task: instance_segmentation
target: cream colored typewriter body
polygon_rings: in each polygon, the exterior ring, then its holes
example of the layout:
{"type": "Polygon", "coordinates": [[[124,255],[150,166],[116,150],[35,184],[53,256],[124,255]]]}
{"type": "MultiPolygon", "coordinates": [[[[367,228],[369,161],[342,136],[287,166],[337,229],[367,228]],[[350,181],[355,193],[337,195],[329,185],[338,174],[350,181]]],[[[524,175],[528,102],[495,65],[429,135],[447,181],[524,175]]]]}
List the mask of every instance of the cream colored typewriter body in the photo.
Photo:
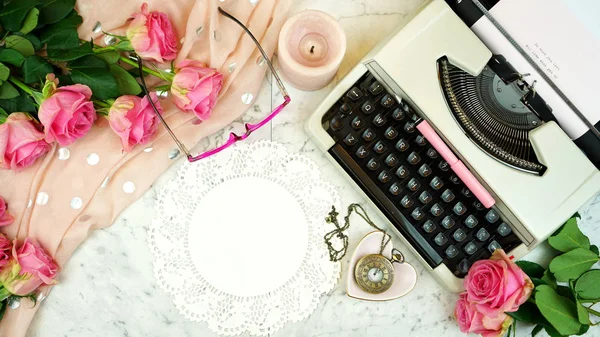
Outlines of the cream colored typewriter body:
{"type": "Polygon", "coordinates": [[[405,20],[397,31],[367,55],[337,86],[316,110],[307,123],[307,129],[315,142],[346,175],[351,178],[390,222],[389,227],[395,231],[443,284],[453,291],[462,291],[462,278],[474,260],[487,257],[496,248],[510,249],[509,256],[520,258],[552,234],[587,201],[600,190],[600,173],[555,122],[546,122],[528,131],[528,139],[538,161],[544,168],[542,173],[534,174],[507,164],[493,156],[471,137],[457,118],[442,87],[440,60],[445,60],[470,75],[477,76],[483,72],[493,55],[443,0],[432,0],[427,2],[405,20]],[[459,181],[442,154],[443,148],[428,146],[434,142],[430,137],[424,138],[418,125],[426,122],[493,199],[494,204],[485,206],[459,181]],[[519,240],[515,245],[504,236],[513,234],[519,240]]]}

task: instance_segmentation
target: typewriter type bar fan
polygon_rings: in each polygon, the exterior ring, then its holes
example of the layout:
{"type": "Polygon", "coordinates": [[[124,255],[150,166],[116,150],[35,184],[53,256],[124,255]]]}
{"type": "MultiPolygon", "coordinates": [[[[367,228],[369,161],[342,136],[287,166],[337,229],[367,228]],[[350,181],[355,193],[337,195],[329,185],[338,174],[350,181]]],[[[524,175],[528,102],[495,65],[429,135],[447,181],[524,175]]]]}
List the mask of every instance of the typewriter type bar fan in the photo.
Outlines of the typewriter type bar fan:
{"type": "Polygon", "coordinates": [[[474,76],[451,64],[446,58],[439,60],[438,65],[441,85],[449,106],[456,120],[463,130],[478,146],[495,159],[513,168],[541,176],[547,167],[539,162],[529,138],[529,132],[542,124],[544,120],[553,119],[550,108],[536,92],[533,87],[525,82],[523,78],[502,56],[495,55],[478,76],[474,76]]]}

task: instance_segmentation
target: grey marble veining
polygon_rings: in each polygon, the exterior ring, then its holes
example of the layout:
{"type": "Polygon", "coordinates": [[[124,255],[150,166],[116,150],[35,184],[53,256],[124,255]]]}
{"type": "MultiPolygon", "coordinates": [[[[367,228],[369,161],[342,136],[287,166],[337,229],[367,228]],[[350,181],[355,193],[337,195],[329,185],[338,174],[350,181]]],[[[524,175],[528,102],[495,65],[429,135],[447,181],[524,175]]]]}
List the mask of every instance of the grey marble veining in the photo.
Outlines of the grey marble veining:
{"type": "MultiPolygon", "coordinates": [[[[127,209],[110,228],[93,232],[73,256],[60,275],[60,283],[43,303],[28,333],[28,337],[75,337],[116,336],[179,337],[189,336],[216,337],[204,324],[187,321],[177,312],[168,294],[159,289],[153,276],[152,255],[147,246],[146,233],[154,214],[155,189],[174,175],[174,166],[142,198],[127,209]]],[[[411,254],[407,252],[406,257],[417,269],[418,283],[413,291],[401,299],[380,303],[358,301],[345,296],[345,276],[347,271],[349,256],[344,261],[342,279],[331,294],[322,298],[321,303],[312,316],[302,322],[288,325],[272,337],[314,337],[463,336],[451,318],[456,296],[443,289],[411,254]]],[[[348,52],[337,77],[331,85],[319,91],[308,93],[289,88],[293,102],[273,123],[272,128],[265,128],[252,139],[271,138],[287,145],[288,150],[305,153],[318,163],[324,176],[338,188],[344,204],[363,201],[353,188],[325,158],[305,134],[303,123],[340,78],[350,70],[375,44],[386,36],[400,19],[419,5],[422,0],[294,0],[293,12],[309,7],[326,11],[339,19],[348,37],[348,52]]],[[[596,243],[600,245],[600,195],[581,209],[583,231],[596,243]]],[[[282,99],[275,94],[271,103],[271,87],[266,80],[264,87],[255,103],[254,110],[268,110],[282,99]]],[[[350,231],[350,252],[354,249],[360,239],[372,229],[356,220],[350,231]]],[[[528,336],[532,327],[520,326],[517,335],[528,336]]],[[[600,327],[591,329],[587,336],[600,336],[600,327]]]]}

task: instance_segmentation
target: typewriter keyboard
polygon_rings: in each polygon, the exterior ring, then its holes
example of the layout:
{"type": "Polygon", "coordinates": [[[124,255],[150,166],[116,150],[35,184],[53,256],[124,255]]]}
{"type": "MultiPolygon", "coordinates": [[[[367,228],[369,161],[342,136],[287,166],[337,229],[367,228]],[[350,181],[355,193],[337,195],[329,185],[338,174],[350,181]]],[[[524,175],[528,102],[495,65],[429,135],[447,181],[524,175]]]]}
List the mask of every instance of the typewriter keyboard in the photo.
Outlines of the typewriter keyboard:
{"type": "Polygon", "coordinates": [[[464,277],[469,268],[476,260],[488,258],[495,249],[502,248],[508,252],[522,243],[495,209],[484,207],[454,172],[450,166],[420,132],[417,127],[420,121],[414,109],[404,101],[400,103],[368,72],[349,90],[345,93],[323,118],[323,126],[337,143],[328,151],[334,158],[372,200],[406,239],[433,268],[443,263],[458,277],[464,277]]]}

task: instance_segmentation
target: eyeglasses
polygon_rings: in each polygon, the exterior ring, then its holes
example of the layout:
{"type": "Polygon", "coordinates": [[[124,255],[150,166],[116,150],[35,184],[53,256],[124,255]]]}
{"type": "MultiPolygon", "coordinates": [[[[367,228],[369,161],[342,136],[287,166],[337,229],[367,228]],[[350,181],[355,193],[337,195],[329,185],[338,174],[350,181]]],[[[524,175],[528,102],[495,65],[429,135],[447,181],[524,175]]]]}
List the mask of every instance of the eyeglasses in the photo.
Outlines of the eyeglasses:
{"type": "MultiPolygon", "coordinates": [[[[256,45],[262,55],[275,79],[276,84],[285,101],[277,107],[267,116],[262,121],[255,123],[244,123],[245,132],[241,135],[234,132],[230,133],[228,140],[221,145],[213,149],[194,156],[190,152],[186,146],[180,141],[159,112],[151,98],[149,101],[161,122],[175,142],[180,151],[185,154],[189,162],[194,162],[209,157],[218,153],[238,142],[244,140],[249,137],[252,133],[271,121],[277,115],[289,104],[291,100],[281,80],[268,56],[258,41],[246,26],[236,18],[219,7],[218,9],[221,14],[232,20],[241,27],[250,37],[256,45]]],[[[149,95],[147,87],[143,76],[140,76],[141,82],[145,94],[149,95]]],[[[141,58],[138,57],[138,65],[141,75],[143,72],[143,64],[141,58]]]]}

